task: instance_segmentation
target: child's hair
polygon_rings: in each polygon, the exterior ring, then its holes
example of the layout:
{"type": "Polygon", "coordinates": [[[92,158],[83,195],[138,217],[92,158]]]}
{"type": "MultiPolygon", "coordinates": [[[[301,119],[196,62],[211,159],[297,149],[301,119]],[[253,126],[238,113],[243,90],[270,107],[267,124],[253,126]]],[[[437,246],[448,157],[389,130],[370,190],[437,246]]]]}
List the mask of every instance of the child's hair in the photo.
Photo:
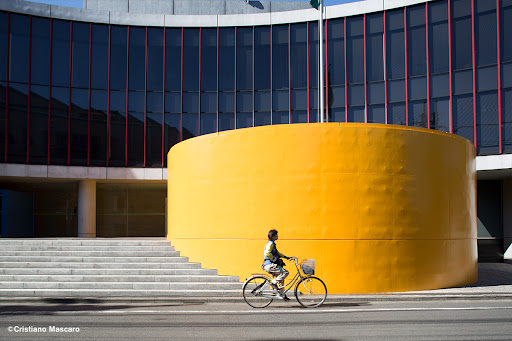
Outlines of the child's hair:
{"type": "Polygon", "coordinates": [[[272,240],[274,236],[278,234],[278,231],[274,229],[271,229],[268,233],[268,239],[271,240],[272,240]]]}

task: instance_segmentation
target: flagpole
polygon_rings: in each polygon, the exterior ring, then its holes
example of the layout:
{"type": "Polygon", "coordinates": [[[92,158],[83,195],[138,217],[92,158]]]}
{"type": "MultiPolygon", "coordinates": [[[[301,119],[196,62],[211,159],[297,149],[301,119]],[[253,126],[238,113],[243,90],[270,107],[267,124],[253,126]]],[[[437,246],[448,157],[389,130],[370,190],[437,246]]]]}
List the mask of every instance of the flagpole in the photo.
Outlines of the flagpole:
{"type": "Polygon", "coordinates": [[[323,55],[323,0],[319,0],[319,14],[320,12],[319,21],[319,118],[320,118],[319,122],[323,123],[324,121],[324,76],[323,72],[324,66],[323,60],[324,56],[323,55]]]}

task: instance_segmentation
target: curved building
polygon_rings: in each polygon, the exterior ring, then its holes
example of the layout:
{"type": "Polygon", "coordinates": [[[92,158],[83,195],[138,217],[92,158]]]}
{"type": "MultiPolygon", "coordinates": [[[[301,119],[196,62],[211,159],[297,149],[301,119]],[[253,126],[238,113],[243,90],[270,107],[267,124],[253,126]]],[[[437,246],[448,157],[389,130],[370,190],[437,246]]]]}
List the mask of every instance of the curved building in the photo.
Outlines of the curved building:
{"type": "MultiPolygon", "coordinates": [[[[1,236],[165,236],[167,153],[174,144],[192,137],[227,130],[266,125],[318,122],[318,11],[309,7],[309,3],[179,0],[169,2],[133,0],[106,1],[84,0],[84,10],[19,1],[0,0],[0,184],[2,199],[1,236]]],[[[326,122],[380,123],[419,127],[453,133],[464,137],[475,144],[477,155],[480,260],[502,258],[512,240],[512,217],[506,208],[512,204],[512,170],[512,80],[512,1],[508,0],[370,0],[326,7],[325,18],[326,122]]]]}

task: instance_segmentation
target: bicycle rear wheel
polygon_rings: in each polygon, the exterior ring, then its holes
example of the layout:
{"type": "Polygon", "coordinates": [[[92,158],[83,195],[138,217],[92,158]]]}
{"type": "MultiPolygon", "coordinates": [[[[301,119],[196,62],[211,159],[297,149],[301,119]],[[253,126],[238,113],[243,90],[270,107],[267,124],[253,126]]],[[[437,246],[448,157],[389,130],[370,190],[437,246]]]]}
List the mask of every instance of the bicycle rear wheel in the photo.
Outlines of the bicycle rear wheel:
{"type": "Polygon", "coordinates": [[[264,276],[253,276],[247,280],[244,284],[242,289],[243,293],[243,297],[247,304],[254,308],[263,308],[269,305],[274,299],[264,296],[265,295],[271,295],[273,292],[269,279],[264,276]]]}
{"type": "Polygon", "coordinates": [[[316,277],[311,276],[309,277],[305,277],[296,285],[294,293],[297,300],[303,307],[310,308],[317,307],[321,305],[325,302],[327,295],[327,290],[325,285],[323,281],[316,277]]]}

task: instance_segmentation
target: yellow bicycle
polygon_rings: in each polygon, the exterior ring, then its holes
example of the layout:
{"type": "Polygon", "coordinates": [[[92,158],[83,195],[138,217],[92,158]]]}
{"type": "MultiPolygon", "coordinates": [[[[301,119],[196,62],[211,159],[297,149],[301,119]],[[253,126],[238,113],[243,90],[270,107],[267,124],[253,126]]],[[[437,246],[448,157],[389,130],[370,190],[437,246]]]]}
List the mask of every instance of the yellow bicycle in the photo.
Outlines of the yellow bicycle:
{"type": "MultiPolygon", "coordinates": [[[[285,294],[294,287],[294,294],[297,300],[303,307],[310,308],[318,307],[324,303],[327,297],[327,289],[325,284],[320,278],[313,276],[315,267],[313,259],[307,259],[299,263],[297,258],[293,257],[289,259],[295,266],[297,271],[292,280],[284,286],[283,291],[285,294]]],[[[255,274],[246,280],[242,288],[244,300],[253,308],[266,308],[274,299],[278,298],[278,294],[276,290],[272,288],[271,283],[272,277],[262,274],[255,274]]]]}

